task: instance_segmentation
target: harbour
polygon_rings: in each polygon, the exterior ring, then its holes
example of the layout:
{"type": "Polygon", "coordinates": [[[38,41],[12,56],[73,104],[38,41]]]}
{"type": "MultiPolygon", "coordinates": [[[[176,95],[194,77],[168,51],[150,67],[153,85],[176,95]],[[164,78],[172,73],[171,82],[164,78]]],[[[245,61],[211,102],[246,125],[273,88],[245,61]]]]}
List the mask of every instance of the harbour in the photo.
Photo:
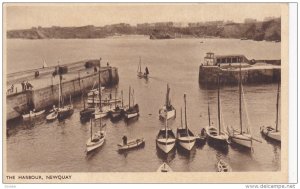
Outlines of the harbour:
{"type": "MultiPolygon", "coordinates": [[[[102,58],[103,67],[106,67],[106,62],[118,71],[118,81],[111,85],[106,85],[105,90],[120,97],[122,89],[124,96],[124,103],[128,104],[129,85],[134,91],[134,102],[139,104],[139,117],[133,120],[112,122],[107,118],[102,118],[106,126],[106,140],[102,147],[93,153],[86,155],[85,150],[85,144],[90,134],[90,122],[81,122],[79,112],[84,106],[79,94],[73,98],[74,114],[62,122],[56,121],[49,123],[42,118],[28,123],[21,120],[15,120],[8,123],[7,138],[7,150],[8,171],[43,171],[54,172],[58,171],[69,172],[82,172],[86,171],[97,172],[153,172],[165,161],[175,172],[215,172],[218,161],[222,160],[230,164],[232,171],[240,172],[249,171],[280,171],[281,148],[280,144],[264,139],[260,132],[260,127],[275,123],[277,86],[276,82],[264,83],[259,83],[243,86],[253,135],[262,141],[259,143],[253,143],[253,152],[233,145],[228,145],[228,149],[220,150],[207,143],[197,145],[188,153],[177,148],[167,155],[160,152],[157,148],[155,140],[159,129],[165,127],[165,122],[159,118],[159,109],[165,104],[166,88],[168,83],[170,87],[170,100],[176,111],[176,117],[169,120],[168,125],[174,132],[181,126],[180,109],[185,107],[183,97],[186,93],[187,114],[188,126],[193,133],[198,135],[208,124],[207,101],[210,100],[211,124],[217,126],[217,86],[208,89],[202,88],[199,84],[199,66],[203,61],[204,55],[212,49],[219,54],[232,54],[225,47],[229,44],[236,44],[230,50],[254,59],[280,59],[276,54],[280,55],[280,44],[276,43],[231,39],[178,39],[155,41],[139,36],[113,39],[81,40],[43,40],[39,41],[19,40],[8,40],[8,47],[11,53],[16,52],[20,48],[26,49],[30,46],[34,49],[27,49],[31,53],[31,57],[25,53],[15,57],[8,55],[8,62],[16,62],[20,59],[25,60],[29,68],[33,69],[35,65],[31,63],[37,61],[33,58],[42,55],[46,57],[48,65],[56,66],[57,62],[55,57],[62,56],[61,49],[68,49],[64,54],[64,62],[74,62],[88,58],[86,57],[102,58]],[[146,144],[142,147],[119,154],[117,144],[121,143],[124,135],[133,138],[143,137],[146,144]],[[137,77],[137,68],[139,64],[139,57],[142,57],[142,67],[148,66],[150,74],[147,79],[137,77]],[[47,54],[47,48],[57,47],[53,52],[47,54]],[[35,154],[27,159],[26,154],[35,154]],[[255,51],[248,51],[255,46],[255,51]],[[20,43],[20,47],[15,46],[20,43]]],[[[238,116],[239,92],[237,85],[231,86],[221,84],[220,91],[222,113],[225,124],[234,126],[239,124],[238,116]]],[[[93,84],[99,80],[97,72],[86,88],[91,90],[93,84]]],[[[18,67],[17,63],[9,65],[11,70],[14,66],[18,67]]],[[[78,72],[74,70],[74,78],[78,77],[78,72]]],[[[105,68],[101,77],[105,77],[105,68]]]]}

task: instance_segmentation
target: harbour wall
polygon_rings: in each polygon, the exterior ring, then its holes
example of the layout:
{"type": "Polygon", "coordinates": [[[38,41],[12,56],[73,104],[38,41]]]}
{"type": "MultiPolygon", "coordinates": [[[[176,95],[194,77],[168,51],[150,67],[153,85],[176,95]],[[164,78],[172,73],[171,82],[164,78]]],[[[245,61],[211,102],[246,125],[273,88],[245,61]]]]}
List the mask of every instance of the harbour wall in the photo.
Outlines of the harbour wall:
{"type": "MultiPolygon", "coordinates": [[[[23,91],[21,92],[7,95],[6,100],[6,106],[7,114],[6,121],[20,117],[23,113],[28,111],[34,108],[38,111],[39,110],[46,109],[52,107],[54,103],[57,105],[59,97],[58,98],[59,90],[59,84],[50,85],[36,88],[37,89],[23,91]]],[[[89,90],[93,87],[95,83],[98,83],[99,75],[97,72],[93,73],[80,77],[79,75],[75,78],[68,80],[62,81],[62,90],[65,103],[68,104],[70,100],[70,96],[73,97],[80,96],[89,90]]],[[[102,68],[101,66],[101,85],[106,86],[112,86],[118,84],[119,80],[118,69],[114,67],[108,67],[102,68]]],[[[19,81],[20,76],[16,77],[19,81]]],[[[8,84],[12,81],[7,81],[8,84]]],[[[82,69],[82,66],[79,68],[82,69]]]]}
{"type": "MultiPolygon", "coordinates": [[[[218,83],[218,73],[219,75],[219,79],[221,84],[230,85],[234,85],[238,84],[239,80],[239,68],[227,69],[223,69],[217,66],[205,66],[201,65],[199,68],[199,84],[204,86],[209,85],[217,85],[218,83]]],[[[241,70],[242,80],[243,84],[252,84],[267,83],[271,83],[279,81],[281,78],[281,71],[280,66],[268,66],[266,67],[254,67],[242,68],[241,70]]]]}

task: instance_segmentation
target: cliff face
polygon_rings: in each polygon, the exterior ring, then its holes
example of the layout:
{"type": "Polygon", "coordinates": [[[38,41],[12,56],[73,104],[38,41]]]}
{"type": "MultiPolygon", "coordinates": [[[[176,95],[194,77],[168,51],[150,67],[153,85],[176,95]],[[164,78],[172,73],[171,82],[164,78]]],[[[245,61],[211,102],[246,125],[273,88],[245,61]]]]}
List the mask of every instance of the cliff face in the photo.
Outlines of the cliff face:
{"type": "Polygon", "coordinates": [[[167,35],[171,38],[178,36],[207,37],[237,38],[252,39],[254,40],[281,41],[281,19],[277,18],[269,21],[249,23],[211,24],[203,24],[198,26],[178,27],[169,23],[166,25],[154,26],[150,25],[140,26],[132,26],[123,23],[119,24],[109,25],[102,27],[96,27],[91,25],[80,27],[57,27],[55,26],[47,28],[38,27],[34,27],[30,29],[22,30],[12,30],[7,32],[7,38],[43,39],[46,38],[58,38],[62,39],[79,38],[104,38],[109,36],[118,35],[140,34],[142,35],[163,36],[167,35]]]}

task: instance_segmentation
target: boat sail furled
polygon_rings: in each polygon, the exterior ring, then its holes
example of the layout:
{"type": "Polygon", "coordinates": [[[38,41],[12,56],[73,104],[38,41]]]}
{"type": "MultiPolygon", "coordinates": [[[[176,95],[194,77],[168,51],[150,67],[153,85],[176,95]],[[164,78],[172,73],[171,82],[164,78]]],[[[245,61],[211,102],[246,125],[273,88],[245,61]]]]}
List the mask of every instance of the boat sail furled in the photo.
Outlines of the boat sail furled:
{"type": "Polygon", "coordinates": [[[205,129],[207,136],[208,142],[214,143],[218,145],[227,145],[228,143],[228,138],[229,138],[227,134],[226,133],[221,131],[221,122],[220,115],[221,117],[220,108],[220,91],[219,87],[220,83],[219,76],[219,72],[218,75],[218,111],[218,129],[210,124],[210,119],[209,102],[208,105],[209,123],[209,127],[208,125],[205,129]]]}
{"type": "Polygon", "coordinates": [[[279,108],[279,104],[280,88],[280,82],[278,82],[277,96],[276,111],[276,124],[275,128],[271,126],[262,126],[260,129],[262,134],[267,138],[272,139],[276,141],[281,142],[281,133],[278,127],[278,120],[279,108]]]}
{"type": "Polygon", "coordinates": [[[160,107],[159,114],[160,119],[164,119],[165,118],[165,114],[167,114],[167,119],[168,119],[172,118],[176,116],[176,112],[175,108],[171,105],[171,102],[169,97],[170,91],[169,85],[167,83],[167,87],[166,100],[165,104],[161,109],[160,107]]]}
{"type": "Polygon", "coordinates": [[[182,121],[182,109],[181,112],[181,128],[177,128],[177,140],[179,145],[184,149],[190,151],[194,146],[196,141],[196,137],[195,136],[188,127],[187,121],[186,104],[186,94],[184,94],[185,113],[185,128],[183,128],[182,121]]]}

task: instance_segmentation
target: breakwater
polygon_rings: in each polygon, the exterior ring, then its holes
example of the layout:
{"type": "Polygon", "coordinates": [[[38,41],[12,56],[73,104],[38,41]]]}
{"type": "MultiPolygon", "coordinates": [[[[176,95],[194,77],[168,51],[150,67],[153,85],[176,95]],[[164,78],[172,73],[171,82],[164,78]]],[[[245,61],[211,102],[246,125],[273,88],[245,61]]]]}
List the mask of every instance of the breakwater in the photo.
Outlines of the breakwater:
{"type": "MultiPolygon", "coordinates": [[[[216,85],[218,82],[218,73],[219,75],[220,83],[222,84],[233,85],[238,84],[239,78],[239,68],[237,67],[228,67],[224,68],[217,66],[206,66],[200,65],[199,70],[199,84],[204,86],[207,85],[216,85]]],[[[280,66],[276,65],[272,65],[266,64],[267,65],[256,66],[254,65],[241,68],[242,78],[242,82],[245,84],[271,83],[279,81],[281,78],[281,70],[280,66]]]]}
{"type": "MultiPolygon", "coordinates": [[[[6,94],[6,121],[13,119],[20,117],[24,113],[34,108],[37,110],[47,109],[58,103],[59,85],[59,76],[53,76],[53,72],[55,71],[56,67],[49,67],[45,68],[42,68],[15,73],[7,75],[7,85],[9,89],[13,84],[15,89],[6,94]],[[23,91],[20,83],[27,80],[33,87],[32,89],[23,91]],[[35,75],[38,71],[38,76],[35,75]]],[[[86,62],[97,62],[97,60],[89,60],[69,64],[61,65],[62,66],[68,66],[68,72],[62,75],[62,94],[65,98],[65,102],[69,103],[69,97],[81,96],[82,94],[93,87],[97,86],[99,74],[95,69],[99,69],[99,67],[86,67],[86,62]]],[[[101,67],[101,84],[104,86],[112,86],[119,83],[118,68],[108,66],[106,67],[101,67]]]]}

